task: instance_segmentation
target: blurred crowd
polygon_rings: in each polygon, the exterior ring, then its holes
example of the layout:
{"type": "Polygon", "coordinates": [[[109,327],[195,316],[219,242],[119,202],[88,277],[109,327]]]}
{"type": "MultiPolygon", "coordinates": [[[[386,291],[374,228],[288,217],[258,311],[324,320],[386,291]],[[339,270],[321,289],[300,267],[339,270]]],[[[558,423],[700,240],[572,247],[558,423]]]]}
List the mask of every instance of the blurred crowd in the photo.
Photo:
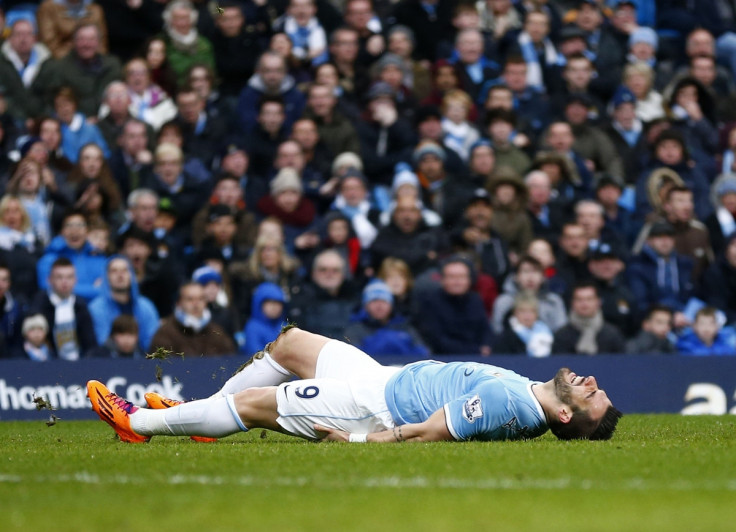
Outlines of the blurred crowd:
{"type": "Polygon", "coordinates": [[[736,355],[736,3],[732,0],[372,0],[68,0],[2,1],[0,13],[0,358],[76,360],[85,357],[140,357],[160,349],[186,356],[252,354],[274,338],[287,320],[314,332],[349,341],[372,355],[515,354],[537,357],[559,354],[638,353],[736,355]]]}

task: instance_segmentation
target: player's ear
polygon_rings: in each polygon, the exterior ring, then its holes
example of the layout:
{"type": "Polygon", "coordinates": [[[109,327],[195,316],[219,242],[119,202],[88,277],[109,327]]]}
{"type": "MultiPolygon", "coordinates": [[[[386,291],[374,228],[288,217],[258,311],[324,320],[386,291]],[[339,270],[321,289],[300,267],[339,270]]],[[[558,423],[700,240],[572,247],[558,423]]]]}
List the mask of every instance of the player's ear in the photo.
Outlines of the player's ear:
{"type": "Polygon", "coordinates": [[[557,412],[558,418],[561,423],[566,424],[570,422],[572,418],[573,413],[571,408],[567,405],[562,404],[559,407],[557,412]]]}

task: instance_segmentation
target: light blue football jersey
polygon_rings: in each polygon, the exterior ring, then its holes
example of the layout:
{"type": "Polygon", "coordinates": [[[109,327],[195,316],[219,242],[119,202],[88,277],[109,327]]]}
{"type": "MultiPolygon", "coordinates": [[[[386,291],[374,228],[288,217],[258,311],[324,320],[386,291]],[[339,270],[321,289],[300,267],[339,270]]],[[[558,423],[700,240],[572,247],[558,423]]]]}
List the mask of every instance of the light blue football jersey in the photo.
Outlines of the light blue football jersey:
{"type": "Polygon", "coordinates": [[[423,422],[439,409],[444,408],[448,429],[456,440],[510,440],[536,437],[544,433],[548,428],[542,407],[531,391],[531,386],[537,383],[512,371],[486,364],[463,362],[446,363],[434,361],[420,361],[406,366],[391,377],[385,388],[386,402],[397,425],[423,422]]]}

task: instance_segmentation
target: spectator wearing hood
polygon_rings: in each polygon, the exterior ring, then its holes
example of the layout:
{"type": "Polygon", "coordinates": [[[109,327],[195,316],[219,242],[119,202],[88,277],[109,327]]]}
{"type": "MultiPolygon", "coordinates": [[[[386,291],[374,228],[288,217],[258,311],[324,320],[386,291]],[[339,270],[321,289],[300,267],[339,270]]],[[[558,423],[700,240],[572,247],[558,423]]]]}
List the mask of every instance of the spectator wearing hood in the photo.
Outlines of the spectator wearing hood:
{"type": "Polygon", "coordinates": [[[51,267],[55,260],[61,257],[67,257],[74,266],[77,274],[77,282],[74,293],[89,302],[100,293],[100,283],[104,277],[106,260],[105,255],[98,254],[87,240],[88,229],[86,217],[79,211],[70,210],[63,216],[60,234],[52,239],[44,254],[39,260],[37,266],[37,279],[42,290],[48,289],[48,279],[51,267]]]}
{"type": "Polygon", "coordinates": [[[651,204],[651,200],[648,194],[648,188],[650,184],[650,177],[658,170],[664,168],[673,171],[681,181],[693,191],[695,211],[698,219],[706,219],[713,209],[710,200],[710,188],[707,177],[696,162],[692,160],[682,133],[673,129],[666,129],[657,136],[652,149],[653,160],[649,168],[642,173],[636,183],[636,214],[640,219],[657,206],[651,204]]]}
{"type": "Polygon", "coordinates": [[[269,282],[264,282],[257,286],[252,296],[251,315],[244,328],[245,342],[243,349],[244,354],[250,356],[262,349],[264,345],[276,339],[286,322],[286,300],[282,289],[276,284],[269,282]]]}
{"type": "Polygon", "coordinates": [[[149,299],[139,293],[138,284],[133,267],[127,259],[121,256],[114,256],[107,261],[106,274],[103,279],[100,294],[89,305],[89,310],[92,317],[97,341],[100,345],[104,344],[109,338],[112,328],[112,323],[117,316],[124,314],[132,315],[138,323],[139,329],[139,343],[144,352],[148,350],[152,339],[159,325],[159,314],[154,305],[149,299]]]}
{"type": "Polygon", "coordinates": [[[352,323],[345,329],[345,337],[355,346],[372,356],[383,355],[400,355],[425,356],[430,353],[419,334],[409,323],[406,317],[394,312],[393,306],[394,298],[388,285],[380,280],[373,280],[363,290],[361,310],[351,318],[352,323]]]}

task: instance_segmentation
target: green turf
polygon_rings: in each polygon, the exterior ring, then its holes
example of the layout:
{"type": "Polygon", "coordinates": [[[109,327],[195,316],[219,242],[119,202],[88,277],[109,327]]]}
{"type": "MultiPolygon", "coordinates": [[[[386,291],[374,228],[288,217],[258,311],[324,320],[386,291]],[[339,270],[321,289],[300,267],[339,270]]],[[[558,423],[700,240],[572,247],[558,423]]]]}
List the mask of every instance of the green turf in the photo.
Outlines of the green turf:
{"type": "Polygon", "coordinates": [[[181,438],[156,438],[148,444],[132,445],[116,441],[111,430],[103,422],[61,422],[50,428],[42,422],[0,422],[0,531],[98,530],[275,530],[439,530],[736,530],[736,417],[627,416],[621,421],[616,437],[611,442],[559,442],[549,435],[530,442],[403,444],[314,444],[259,430],[204,445],[181,438]]]}

